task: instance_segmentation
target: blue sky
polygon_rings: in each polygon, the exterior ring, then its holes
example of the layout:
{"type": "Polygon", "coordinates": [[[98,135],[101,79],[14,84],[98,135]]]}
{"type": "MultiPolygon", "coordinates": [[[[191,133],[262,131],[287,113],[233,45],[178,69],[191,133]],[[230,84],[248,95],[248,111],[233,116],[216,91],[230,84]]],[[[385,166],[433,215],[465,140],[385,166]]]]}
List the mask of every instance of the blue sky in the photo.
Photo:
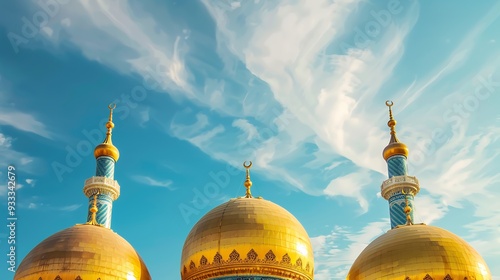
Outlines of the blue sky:
{"type": "MultiPolygon", "coordinates": [[[[390,228],[387,202],[378,195],[381,182],[386,179],[386,166],[381,154],[389,139],[385,99],[393,100],[399,138],[410,147],[409,173],[418,177],[422,188],[415,201],[415,220],[446,228],[464,238],[482,254],[496,279],[500,279],[500,210],[497,206],[500,195],[499,157],[500,93],[500,4],[496,1],[458,1],[420,2],[407,0],[361,1],[120,1],[43,1],[4,2],[0,11],[0,109],[0,202],[7,217],[6,171],[9,164],[17,166],[17,255],[19,261],[46,236],[86,220],[86,200],[82,192],[84,181],[95,173],[95,160],[92,154],[95,144],[103,140],[108,103],[116,102],[113,141],[122,153],[114,174],[123,189],[120,198],[114,203],[112,227],[138,250],[156,279],[180,279],[178,271],[183,242],[193,224],[209,210],[232,197],[244,195],[242,161],[252,160],[252,193],[278,203],[297,217],[308,231],[315,249],[316,279],[342,279],[358,254],[369,242],[390,228]]],[[[6,230],[0,231],[0,249],[7,254],[6,230]]],[[[4,264],[0,271],[1,279],[13,277],[4,264]]]]}

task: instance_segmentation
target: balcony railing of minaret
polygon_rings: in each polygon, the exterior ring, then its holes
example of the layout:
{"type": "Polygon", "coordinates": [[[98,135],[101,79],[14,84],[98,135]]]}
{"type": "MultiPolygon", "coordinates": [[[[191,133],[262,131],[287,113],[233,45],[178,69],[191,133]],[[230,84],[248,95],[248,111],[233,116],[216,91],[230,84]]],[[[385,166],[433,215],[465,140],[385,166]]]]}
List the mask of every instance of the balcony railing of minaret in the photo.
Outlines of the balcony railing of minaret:
{"type": "MultiPolygon", "coordinates": [[[[84,181],[85,182],[84,187],[84,193],[87,194],[87,192],[92,190],[93,189],[98,188],[107,193],[109,192],[114,198],[115,200],[120,194],[120,186],[116,180],[110,178],[98,176],[94,176],[84,181]]],[[[91,196],[93,193],[92,194],[89,193],[91,196]]]]}
{"type": "Polygon", "coordinates": [[[402,176],[395,176],[388,179],[383,182],[381,186],[381,196],[387,199],[392,195],[400,192],[404,188],[412,190],[415,195],[420,191],[419,182],[417,178],[413,176],[404,175],[402,176]]]}

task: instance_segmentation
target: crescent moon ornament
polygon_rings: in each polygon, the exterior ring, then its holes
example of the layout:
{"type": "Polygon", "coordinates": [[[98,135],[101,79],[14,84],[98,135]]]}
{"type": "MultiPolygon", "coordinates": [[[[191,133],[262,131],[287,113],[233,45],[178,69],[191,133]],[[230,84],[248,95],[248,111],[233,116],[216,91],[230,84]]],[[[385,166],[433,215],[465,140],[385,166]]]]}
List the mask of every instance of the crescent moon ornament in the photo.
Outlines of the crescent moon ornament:
{"type": "Polygon", "coordinates": [[[243,167],[247,169],[251,168],[252,166],[252,160],[251,162],[250,160],[248,165],[246,165],[246,160],[243,164],[243,167]]]}
{"type": "Polygon", "coordinates": [[[388,100],[385,102],[386,106],[391,107],[393,106],[393,101],[388,100]]]}
{"type": "Polygon", "coordinates": [[[108,107],[110,110],[114,110],[116,107],[116,103],[110,103],[108,106],[108,107]]]}

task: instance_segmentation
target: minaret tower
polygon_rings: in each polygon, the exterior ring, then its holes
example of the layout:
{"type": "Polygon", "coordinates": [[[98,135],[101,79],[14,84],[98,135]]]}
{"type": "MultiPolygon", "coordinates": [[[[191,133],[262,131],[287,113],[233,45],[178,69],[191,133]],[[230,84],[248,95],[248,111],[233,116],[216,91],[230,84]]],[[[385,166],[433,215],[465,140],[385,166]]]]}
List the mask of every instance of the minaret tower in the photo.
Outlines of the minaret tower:
{"type": "Polygon", "coordinates": [[[110,229],[111,226],[112,210],[112,203],[120,196],[120,187],[118,183],[114,178],[114,170],[115,164],[118,160],[119,156],[119,151],[112,143],[112,130],[114,127],[112,120],[113,109],[117,106],[111,103],[108,107],[110,111],[109,115],[109,119],[106,124],[107,132],[103,143],[97,145],[94,151],[94,155],[96,159],[96,175],[86,180],[83,190],[84,194],[89,198],[88,214],[87,219],[87,223],[96,223],[110,229]],[[94,211],[96,207],[100,210],[96,213],[94,211]]]}
{"type": "Polygon", "coordinates": [[[413,205],[414,197],[420,190],[418,179],[413,176],[408,176],[407,171],[407,162],[409,150],[405,144],[400,142],[397,137],[395,128],[397,123],[393,116],[392,109],[393,101],[386,101],[389,111],[389,119],[388,124],[391,136],[389,144],[385,148],[383,152],[383,156],[387,163],[388,167],[388,173],[389,179],[385,180],[381,186],[381,194],[389,203],[391,226],[393,228],[402,225],[413,223],[413,205]]]}

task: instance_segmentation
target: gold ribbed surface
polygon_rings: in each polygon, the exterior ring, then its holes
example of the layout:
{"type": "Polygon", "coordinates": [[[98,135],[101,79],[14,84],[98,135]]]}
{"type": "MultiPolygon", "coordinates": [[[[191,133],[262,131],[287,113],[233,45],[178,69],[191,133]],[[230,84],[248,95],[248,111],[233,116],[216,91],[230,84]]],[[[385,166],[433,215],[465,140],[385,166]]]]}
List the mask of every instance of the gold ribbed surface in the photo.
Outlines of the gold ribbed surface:
{"type": "Polygon", "coordinates": [[[387,145],[383,151],[383,156],[386,161],[391,157],[395,155],[401,155],[407,157],[408,157],[409,153],[409,149],[408,148],[404,143],[396,142],[392,142],[387,145]]]}
{"type": "Polygon", "coordinates": [[[119,150],[111,143],[102,143],[98,145],[97,145],[94,151],[94,156],[96,159],[101,156],[108,156],[112,158],[116,161],[118,161],[120,154],[119,155],[119,150]]]}
{"type": "Polygon", "coordinates": [[[255,275],[288,277],[285,279],[312,279],[314,264],[312,247],[307,233],[298,220],[285,209],[267,200],[256,198],[237,198],[229,201],[215,208],[208,213],[193,227],[186,240],[183,248],[181,264],[182,280],[207,279],[211,277],[235,275],[255,275]]]}
{"type": "Polygon", "coordinates": [[[19,266],[13,280],[53,280],[58,276],[64,280],[73,280],[79,277],[84,280],[94,280],[99,278],[103,280],[150,280],[151,278],[147,269],[141,258],[130,244],[120,236],[109,229],[93,225],[76,225],[70,228],[63,230],[47,238],[38,245],[27,255],[19,266]]]}
{"type": "Polygon", "coordinates": [[[407,277],[412,280],[433,279],[472,279],[479,280],[484,279],[490,280],[491,276],[488,267],[480,255],[465,241],[452,233],[437,227],[425,225],[411,225],[392,229],[370,243],[354,262],[346,279],[394,279],[403,280],[407,277]],[[432,278],[426,278],[427,274],[432,278]],[[448,274],[450,278],[446,278],[448,274]]]}

